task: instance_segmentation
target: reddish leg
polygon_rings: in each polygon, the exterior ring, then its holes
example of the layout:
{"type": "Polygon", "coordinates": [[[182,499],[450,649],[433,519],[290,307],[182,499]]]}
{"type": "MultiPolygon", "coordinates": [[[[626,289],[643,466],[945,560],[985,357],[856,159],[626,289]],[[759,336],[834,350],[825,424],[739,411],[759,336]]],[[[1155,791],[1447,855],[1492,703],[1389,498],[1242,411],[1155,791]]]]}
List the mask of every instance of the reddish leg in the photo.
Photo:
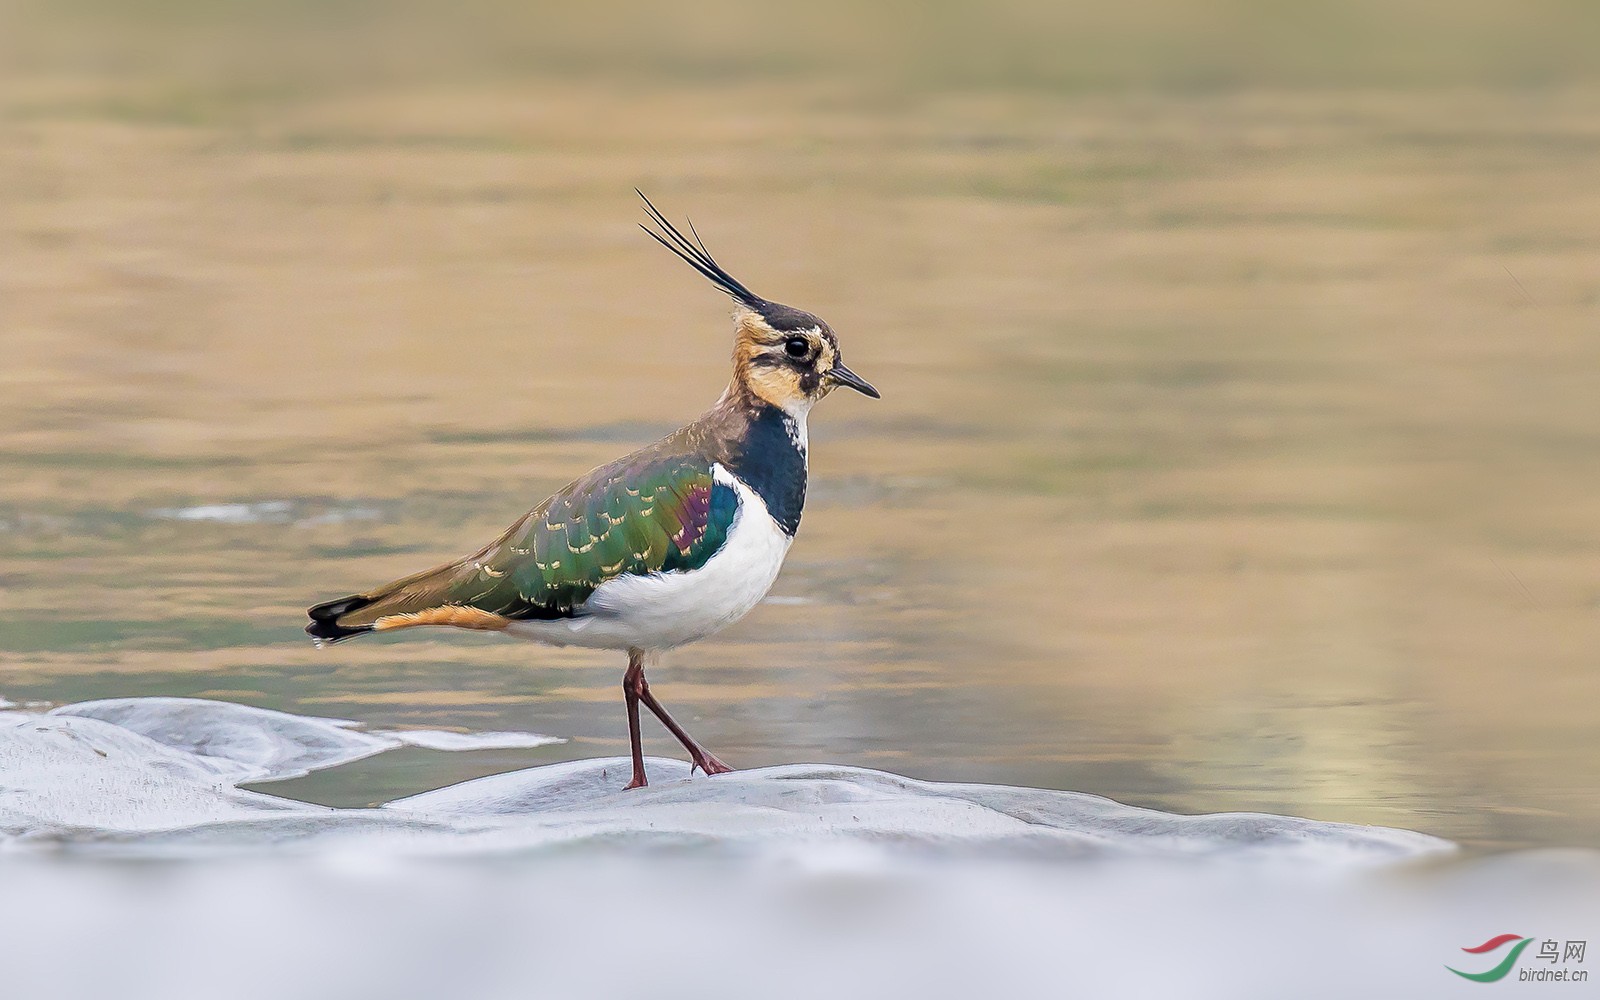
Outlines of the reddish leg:
{"type": "Polygon", "coordinates": [[[729,772],[734,769],[713,755],[696,741],[670,716],[662,705],[653,695],[641,671],[639,678],[639,697],[679,741],[691,756],[692,764],[709,775],[729,772]]]}
{"type": "Polygon", "coordinates": [[[643,759],[638,702],[640,697],[638,689],[643,683],[643,652],[638,650],[629,650],[629,666],[622,683],[627,711],[633,770],[632,779],[625,789],[644,787],[647,783],[643,759]]]}
{"type": "Polygon", "coordinates": [[[634,778],[627,788],[640,787],[646,784],[639,733],[638,704],[641,700],[679,741],[690,755],[693,768],[698,767],[708,775],[730,772],[734,769],[709,752],[689,735],[670,715],[652,693],[644,674],[644,653],[638,650],[630,650],[629,668],[622,682],[629,713],[630,731],[634,764],[634,778]]]}

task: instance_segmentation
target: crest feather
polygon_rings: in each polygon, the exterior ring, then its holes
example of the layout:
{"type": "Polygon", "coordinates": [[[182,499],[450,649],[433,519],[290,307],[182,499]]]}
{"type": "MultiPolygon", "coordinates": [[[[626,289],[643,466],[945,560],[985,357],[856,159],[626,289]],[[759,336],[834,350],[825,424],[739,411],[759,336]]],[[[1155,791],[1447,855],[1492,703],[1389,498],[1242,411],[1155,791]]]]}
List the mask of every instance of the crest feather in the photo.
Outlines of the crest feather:
{"type": "Polygon", "coordinates": [[[715,261],[698,236],[691,221],[686,220],[694,240],[687,239],[650,201],[640,189],[636,189],[653,223],[660,227],[660,232],[641,222],[640,227],[659,243],[691,266],[723,291],[742,304],[760,312],[769,304],[732,276],[715,261]]]}

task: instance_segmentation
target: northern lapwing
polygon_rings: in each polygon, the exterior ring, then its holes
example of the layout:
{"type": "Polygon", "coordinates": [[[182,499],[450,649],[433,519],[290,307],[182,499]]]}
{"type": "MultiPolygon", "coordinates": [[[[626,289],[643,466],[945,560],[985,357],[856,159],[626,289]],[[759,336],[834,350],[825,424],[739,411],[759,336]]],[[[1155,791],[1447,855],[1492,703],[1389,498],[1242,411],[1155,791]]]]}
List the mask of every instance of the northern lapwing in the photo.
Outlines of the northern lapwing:
{"type": "Polygon", "coordinates": [[[491,631],[554,645],[626,650],[629,658],[623,684],[632,756],[632,788],[646,785],[638,707],[642,701],[685,747],[694,766],[711,775],[731,770],[676,723],[650,690],[644,671],[663,652],[704,638],[740,619],[762,599],[775,580],[800,523],[807,479],[807,415],[814,404],[841,385],[878,399],[878,391],[843,364],[836,334],[819,316],[760,297],[716,263],[690,224],[691,242],[640,193],[653,225],[640,227],[734,299],[733,377],[722,395],[706,413],[655,443],[584,475],[528,512],[494,541],[469,556],[362,593],[311,607],[307,632],[320,645],[367,634],[429,625],[491,631]]]}

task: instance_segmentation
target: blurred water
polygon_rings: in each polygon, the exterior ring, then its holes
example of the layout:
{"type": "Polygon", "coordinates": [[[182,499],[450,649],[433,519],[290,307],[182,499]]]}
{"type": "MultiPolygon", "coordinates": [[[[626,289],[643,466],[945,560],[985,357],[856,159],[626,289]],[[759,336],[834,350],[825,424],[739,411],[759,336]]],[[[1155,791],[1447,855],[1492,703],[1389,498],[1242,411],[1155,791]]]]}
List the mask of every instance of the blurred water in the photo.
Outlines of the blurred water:
{"type": "Polygon", "coordinates": [[[349,854],[333,858],[278,857],[185,866],[147,862],[125,866],[11,859],[3,864],[9,892],[0,896],[0,926],[14,950],[7,981],[20,995],[145,998],[372,997],[446,993],[494,1000],[531,996],[626,997],[645,989],[666,997],[759,995],[777,997],[913,995],[934,998],[1078,991],[1124,997],[1343,997],[1374,986],[1408,997],[1461,997],[1469,987],[1445,969],[1490,966],[1460,952],[1505,926],[1544,936],[1583,936],[1594,923],[1595,870],[1560,858],[1497,859],[1464,869],[1340,879],[1135,862],[1058,868],[1002,862],[955,867],[906,862],[883,869],[841,857],[802,868],[710,862],[668,864],[637,858],[391,862],[349,854]],[[96,942],[95,961],[81,960],[84,940],[96,942]]]}
{"type": "Polygon", "coordinates": [[[304,606],[467,552],[573,476],[689,419],[721,391],[729,342],[724,302],[636,231],[635,183],[677,218],[688,210],[721,261],[761,293],[819,311],[838,329],[851,366],[883,389],[883,401],[832,397],[814,413],[812,503],[774,598],[722,637],[668,657],[656,690],[712,749],[741,767],[817,760],[921,776],[1077,789],[1180,812],[1250,809],[1417,829],[1480,847],[1600,844],[1600,679],[1592,497],[1600,487],[1593,258],[1600,91],[1342,91],[1128,96],[1045,88],[855,92],[818,77],[573,84],[535,73],[285,89],[182,85],[141,61],[54,73],[22,60],[0,94],[0,338],[0,695],[59,703],[122,695],[197,695],[390,727],[553,733],[567,744],[442,755],[406,749],[273,788],[314,802],[359,806],[514,767],[622,752],[620,657],[437,633],[312,650],[299,632],[304,606]]]}

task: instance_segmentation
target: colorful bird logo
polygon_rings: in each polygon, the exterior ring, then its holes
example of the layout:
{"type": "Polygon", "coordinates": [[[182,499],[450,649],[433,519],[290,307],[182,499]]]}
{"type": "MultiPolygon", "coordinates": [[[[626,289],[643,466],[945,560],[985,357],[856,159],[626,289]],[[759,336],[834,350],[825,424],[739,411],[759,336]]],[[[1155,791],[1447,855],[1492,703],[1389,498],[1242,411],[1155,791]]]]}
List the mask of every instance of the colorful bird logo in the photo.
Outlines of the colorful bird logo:
{"type": "Polygon", "coordinates": [[[1522,952],[1533,939],[1515,934],[1505,933],[1492,938],[1477,946],[1462,948],[1464,952],[1471,954],[1485,954],[1493,952],[1511,942],[1516,942],[1501,962],[1487,971],[1476,973],[1463,972],[1448,966],[1446,968],[1463,978],[1478,982],[1495,982],[1505,977],[1513,967],[1522,952]]]}

